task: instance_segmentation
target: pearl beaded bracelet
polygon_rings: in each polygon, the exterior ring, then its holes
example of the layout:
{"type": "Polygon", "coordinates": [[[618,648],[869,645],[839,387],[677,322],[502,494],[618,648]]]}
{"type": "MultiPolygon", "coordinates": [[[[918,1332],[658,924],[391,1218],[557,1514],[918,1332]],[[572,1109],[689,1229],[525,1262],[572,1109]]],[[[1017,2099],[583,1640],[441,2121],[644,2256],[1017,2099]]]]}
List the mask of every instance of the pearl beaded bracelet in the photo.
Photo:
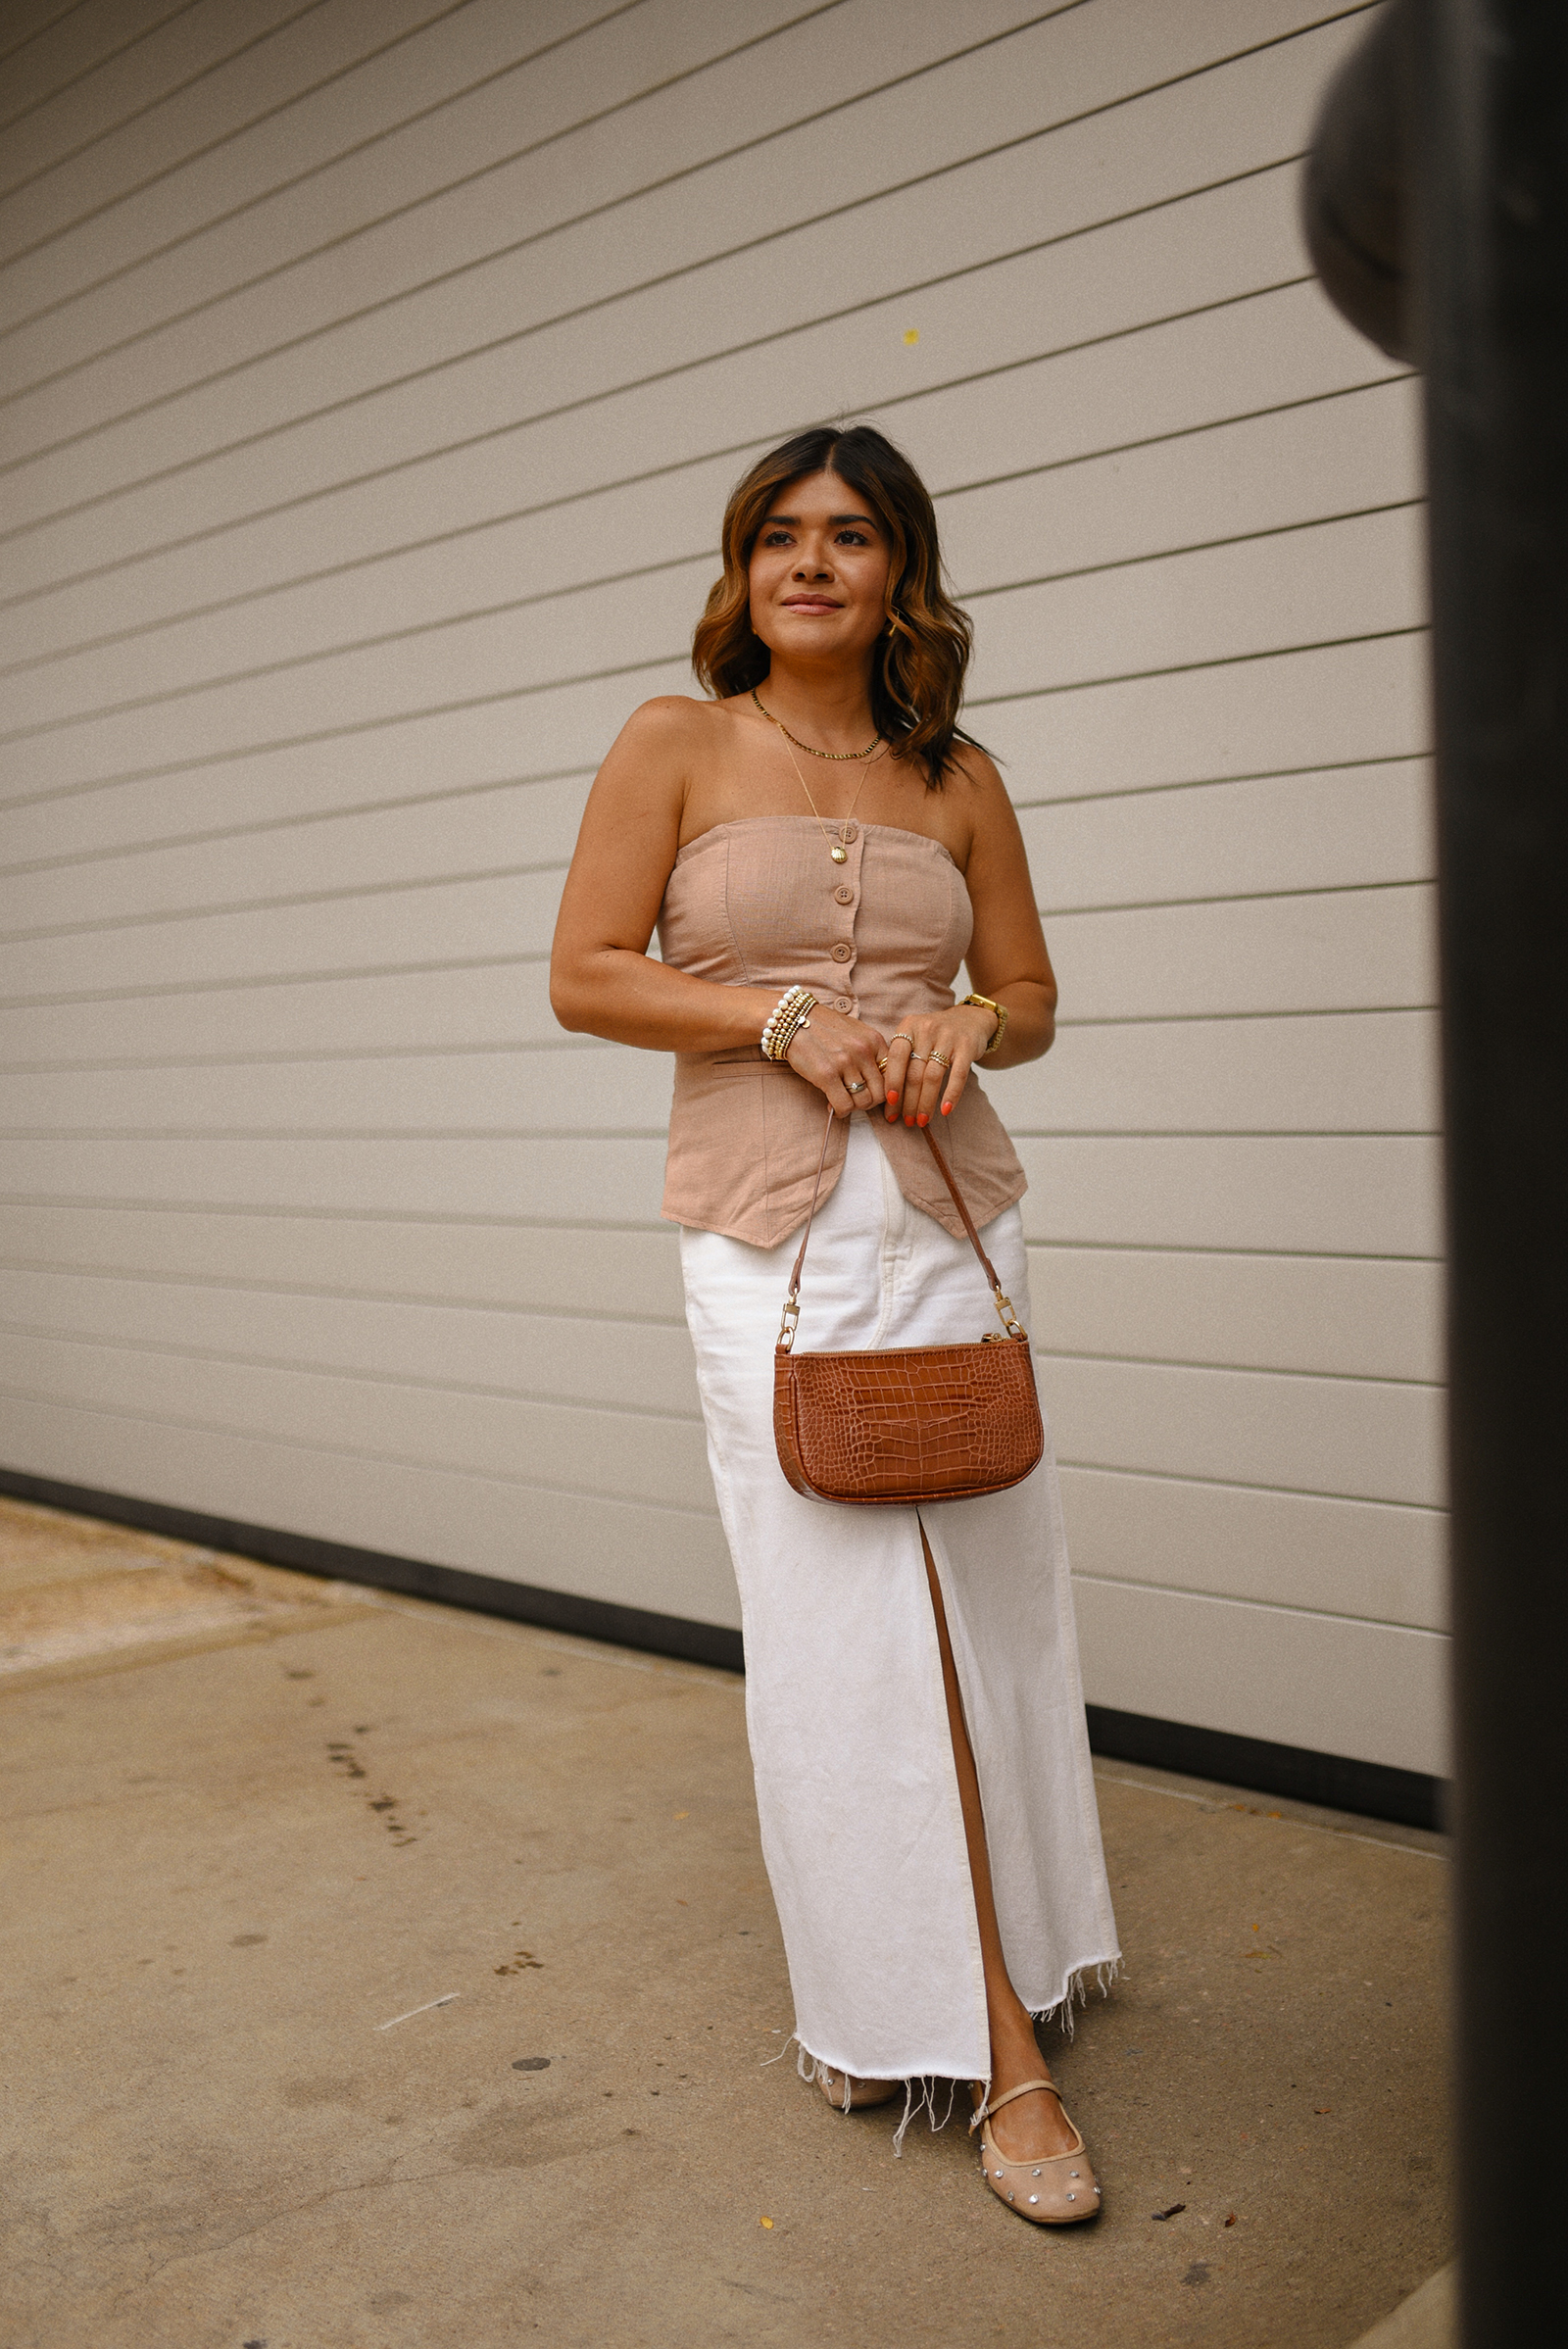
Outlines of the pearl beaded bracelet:
{"type": "Polygon", "coordinates": [[[764,1056],[776,1062],[786,1059],[789,1047],[803,1027],[809,1026],[808,1013],[816,1007],[816,998],[804,987],[797,985],[787,990],[768,1017],[761,1034],[760,1043],[764,1056]]]}

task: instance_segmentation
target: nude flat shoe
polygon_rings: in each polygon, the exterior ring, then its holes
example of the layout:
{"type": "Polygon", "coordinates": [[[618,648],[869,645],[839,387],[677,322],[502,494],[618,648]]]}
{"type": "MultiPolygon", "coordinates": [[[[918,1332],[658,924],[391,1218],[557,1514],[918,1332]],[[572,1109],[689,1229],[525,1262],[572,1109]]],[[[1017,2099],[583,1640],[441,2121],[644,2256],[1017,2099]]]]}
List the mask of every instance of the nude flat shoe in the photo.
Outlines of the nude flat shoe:
{"type": "Polygon", "coordinates": [[[1072,2225],[1096,2217],[1102,2208],[1101,2192],[1080,2132],[1062,2108],[1062,2115],[1078,2143],[1064,2153],[1036,2160],[1011,2161],[1001,2155],[989,2126],[994,2115],[1016,2098],[1043,2088],[1061,2102],[1059,2090],[1049,2080],[1035,2080],[1008,2090],[990,2105],[981,2128],[981,2168],[989,2188],[1017,2215],[1037,2225],[1072,2225]]]}
{"type": "Polygon", "coordinates": [[[849,2104],[845,2103],[845,2076],[821,2067],[817,2074],[817,2083],[828,2102],[838,2110],[862,2110],[884,2105],[892,2101],[904,2091],[906,2084],[903,2080],[886,2080],[849,2076],[849,2104]]]}

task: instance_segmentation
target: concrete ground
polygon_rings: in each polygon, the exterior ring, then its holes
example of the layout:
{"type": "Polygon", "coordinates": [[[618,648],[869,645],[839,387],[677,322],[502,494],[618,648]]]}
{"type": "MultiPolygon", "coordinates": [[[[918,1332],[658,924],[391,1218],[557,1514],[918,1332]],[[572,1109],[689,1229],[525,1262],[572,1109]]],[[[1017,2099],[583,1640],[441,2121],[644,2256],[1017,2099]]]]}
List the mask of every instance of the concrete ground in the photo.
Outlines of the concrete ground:
{"type": "Polygon", "coordinates": [[[1049,2051],[1100,2166],[1106,2211],[1092,2228],[1036,2232],[987,2195],[961,2121],[892,2155],[893,2115],[837,2116],[793,2071],[789,1986],[757,1839],[739,1683],[728,1676],[336,1586],[0,1501],[0,1738],[10,1848],[4,1914],[4,2132],[9,2141],[0,2322],[4,2349],[499,2349],[538,2337],[561,2349],[676,2343],[949,2349],[954,2344],[1342,2349],[1422,2284],[1449,2253],[1444,2169],[1444,1858],[1437,1838],[1113,1763],[1098,1774],[1128,1976],[1049,2051]]]}

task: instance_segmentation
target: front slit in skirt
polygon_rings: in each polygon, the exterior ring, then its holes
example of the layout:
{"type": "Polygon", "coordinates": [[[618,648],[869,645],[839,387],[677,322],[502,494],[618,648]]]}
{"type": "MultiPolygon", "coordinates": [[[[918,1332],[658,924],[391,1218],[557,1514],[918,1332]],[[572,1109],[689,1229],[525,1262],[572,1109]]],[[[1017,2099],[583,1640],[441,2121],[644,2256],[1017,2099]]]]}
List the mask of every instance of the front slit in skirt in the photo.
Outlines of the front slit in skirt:
{"type": "MultiPolygon", "coordinates": [[[[772,1439],[773,1346],[798,1237],[767,1250],[710,1231],[682,1230],[682,1265],[711,1468],[744,1608],[747,1716],[763,1849],[787,1954],[802,2051],[816,2062],[865,2078],[989,2079],[989,2033],[976,1914],[920,1531],[923,1522],[940,1582],[981,1792],[1001,1935],[1015,1990],[1037,2017],[1064,2009],[1092,1972],[1119,1962],[1092,1779],[1056,1472],[1051,1450],[1026,1482],[998,1495],[908,1510],[840,1506],[799,1496],[782,1478],[772,1439]]],[[[800,1348],[885,1347],[980,1339],[996,1316],[973,1250],[903,1198],[876,1137],[856,1119],[841,1180],[814,1221],[802,1287],[800,1348]]],[[[1026,1327],[1031,1327],[1021,1215],[1014,1204],[987,1226],[984,1243],[1026,1327]]]]}

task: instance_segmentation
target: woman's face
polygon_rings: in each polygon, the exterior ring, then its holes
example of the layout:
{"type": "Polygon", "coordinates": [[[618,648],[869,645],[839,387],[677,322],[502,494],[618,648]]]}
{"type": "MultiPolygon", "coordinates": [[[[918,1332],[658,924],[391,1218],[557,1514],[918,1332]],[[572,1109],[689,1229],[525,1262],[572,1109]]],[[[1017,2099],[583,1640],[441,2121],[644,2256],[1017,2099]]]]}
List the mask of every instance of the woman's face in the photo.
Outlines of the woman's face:
{"type": "Polygon", "coordinates": [[[891,551],[886,535],[865,501],[834,472],[825,470],[794,480],[776,493],[755,543],[749,569],[751,626],[777,657],[810,662],[866,661],[884,626],[891,551]]]}

